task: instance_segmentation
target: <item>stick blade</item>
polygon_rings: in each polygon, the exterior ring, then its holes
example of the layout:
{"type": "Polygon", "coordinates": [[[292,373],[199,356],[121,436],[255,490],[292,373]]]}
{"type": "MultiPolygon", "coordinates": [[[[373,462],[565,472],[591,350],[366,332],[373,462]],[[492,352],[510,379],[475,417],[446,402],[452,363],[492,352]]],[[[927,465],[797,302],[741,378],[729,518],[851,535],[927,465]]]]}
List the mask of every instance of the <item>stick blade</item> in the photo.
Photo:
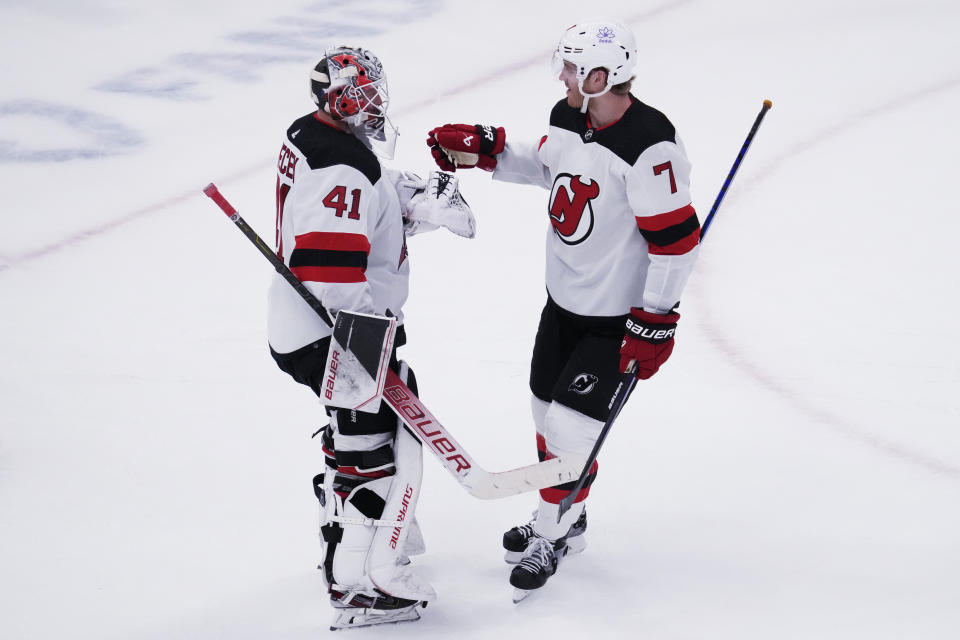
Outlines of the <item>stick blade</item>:
{"type": "Polygon", "coordinates": [[[568,462],[561,458],[553,458],[538,463],[500,472],[487,472],[480,469],[472,469],[463,483],[474,497],[482,499],[497,499],[546,488],[575,481],[577,479],[582,461],[568,462]]]}

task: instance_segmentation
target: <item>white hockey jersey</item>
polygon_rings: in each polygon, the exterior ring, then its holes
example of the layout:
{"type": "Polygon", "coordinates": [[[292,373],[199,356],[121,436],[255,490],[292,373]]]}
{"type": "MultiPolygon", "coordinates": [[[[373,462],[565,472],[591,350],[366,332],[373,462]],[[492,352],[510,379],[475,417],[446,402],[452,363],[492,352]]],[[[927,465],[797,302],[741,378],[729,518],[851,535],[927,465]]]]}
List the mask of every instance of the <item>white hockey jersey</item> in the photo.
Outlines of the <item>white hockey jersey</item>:
{"type": "MultiPolygon", "coordinates": [[[[276,241],[278,256],[320,301],[332,317],[341,309],[384,315],[388,310],[403,323],[402,307],[408,295],[409,269],[400,203],[395,188],[374,154],[355,137],[309,114],[296,120],[289,128],[278,158],[276,195],[277,227],[276,241]]],[[[330,335],[331,330],[281,276],[276,275],[268,293],[268,339],[272,348],[279,353],[288,353],[330,335]]]]}
{"type": "Polygon", "coordinates": [[[672,124],[662,113],[635,99],[620,120],[601,128],[592,128],[588,116],[560,101],[551,112],[549,131],[538,145],[507,143],[492,178],[509,182],[538,185],[550,190],[547,211],[546,287],[550,296],[563,309],[582,316],[616,316],[628,313],[631,307],[641,307],[652,312],[666,313],[678,303],[697,254],[700,226],[690,200],[690,163],[672,124]]]}

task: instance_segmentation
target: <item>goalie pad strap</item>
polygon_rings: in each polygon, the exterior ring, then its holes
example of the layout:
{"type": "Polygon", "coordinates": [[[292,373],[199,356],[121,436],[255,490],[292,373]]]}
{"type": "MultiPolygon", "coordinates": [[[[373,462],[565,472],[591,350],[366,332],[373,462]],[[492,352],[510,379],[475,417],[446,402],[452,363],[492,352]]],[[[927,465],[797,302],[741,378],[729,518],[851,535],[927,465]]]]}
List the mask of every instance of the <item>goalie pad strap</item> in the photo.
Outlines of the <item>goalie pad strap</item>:
{"type": "Polygon", "coordinates": [[[385,504],[385,500],[373,491],[365,487],[359,487],[349,499],[349,502],[355,506],[366,519],[373,520],[379,519],[383,514],[385,504]]]}
{"type": "Polygon", "coordinates": [[[414,605],[417,601],[394,597],[383,593],[374,589],[372,594],[365,591],[358,591],[339,584],[334,584],[329,588],[331,599],[350,607],[355,607],[385,610],[402,608],[414,605]]]}
{"type": "Polygon", "coordinates": [[[341,524],[364,526],[401,528],[407,524],[403,521],[361,518],[355,518],[339,516],[332,516],[331,520],[341,524]]]}
{"type": "Polygon", "coordinates": [[[326,465],[327,467],[335,470],[337,465],[335,459],[335,449],[333,435],[333,430],[328,425],[321,429],[321,443],[326,465]]]}
{"type": "Polygon", "coordinates": [[[371,451],[336,451],[336,462],[339,467],[351,467],[361,472],[372,470],[393,465],[394,461],[393,449],[391,445],[387,444],[371,451]]]}
{"type": "MultiPolygon", "coordinates": [[[[341,541],[343,534],[343,528],[336,524],[326,524],[321,527],[321,533],[322,537],[327,544],[333,546],[341,541]]],[[[332,555],[332,548],[331,551],[330,555],[332,555]]]]}

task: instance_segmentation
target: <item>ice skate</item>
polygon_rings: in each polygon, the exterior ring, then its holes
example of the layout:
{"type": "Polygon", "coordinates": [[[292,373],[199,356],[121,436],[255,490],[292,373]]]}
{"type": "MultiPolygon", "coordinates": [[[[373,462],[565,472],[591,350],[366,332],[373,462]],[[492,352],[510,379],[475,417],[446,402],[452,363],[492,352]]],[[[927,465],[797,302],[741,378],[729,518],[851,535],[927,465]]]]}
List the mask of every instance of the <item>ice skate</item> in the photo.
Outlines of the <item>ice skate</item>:
{"type": "Polygon", "coordinates": [[[427,606],[426,602],[408,600],[380,594],[376,596],[355,593],[344,595],[332,591],[330,600],[335,612],[330,631],[420,620],[419,611],[427,606]]]}
{"type": "MultiPolygon", "coordinates": [[[[521,561],[529,541],[534,535],[533,526],[537,516],[536,510],[531,520],[527,524],[515,526],[503,534],[503,546],[505,550],[504,560],[509,564],[516,564],[521,561]]],[[[566,535],[567,553],[574,554],[582,552],[586,546],[586,540],[584,535],[587,525],[585,509],[576,522],[571,526],[566,535]]]]}
{"type": "Polygon", "coordinates": [[[349,607],[337,610],[333,621],[330,627],[331,631],[343,629],[366,627],[376,625],[397,623],[409,621],[415,621],[420,619],[419,609],[424,607],[426,603],[417,603],[403,608],[390,610],[356,607],[349,607]]]}
{"type": "Polygon", "coordinates": [[[513,602],[517,603],[529,596],[535,590],[541,588],[556,571],[560,561],[568,552],[566,541],[563,537],[554,543],[537,535],[530,537],[529,543],[520,561],[512,570],[510,576],[510,584],[514,587],[513,602]]]}

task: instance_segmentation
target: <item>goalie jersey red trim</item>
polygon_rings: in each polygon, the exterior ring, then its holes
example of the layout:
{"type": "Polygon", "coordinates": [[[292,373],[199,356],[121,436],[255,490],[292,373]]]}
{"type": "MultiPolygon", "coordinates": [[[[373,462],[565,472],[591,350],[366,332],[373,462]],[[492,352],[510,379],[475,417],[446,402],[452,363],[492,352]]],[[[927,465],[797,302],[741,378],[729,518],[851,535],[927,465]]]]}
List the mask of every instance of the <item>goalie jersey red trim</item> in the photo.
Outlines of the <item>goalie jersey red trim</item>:
{"type": "Polygon", "coordinates": [[[303,282],[349,283],[365,282],[368,255],[370,251],[370,244],[366,236],[358,234],[322,232],[312,232],[296,236],[295,247],[290,257],[290,270],[303,282]]]}
{"type": "MultiPolygon", "coordinates": [[[[405,238],[399,200],[393,182],[384,178],[384,171],[376,156],[356,137],[308,114],[296,120],[286,132],[277,166],[277,245],[284,248],[279,253],[294,274],[332,315],[343,309],[383,315],[390,310],[402,325],[404,304],[408,293],[409,262],[404,260],[405,238]]],[[[329,335],[330,330],[278,274],[270,288],[268,306],[268,336],[271,347],[279,354],[290,353],[329,335]]]]}

